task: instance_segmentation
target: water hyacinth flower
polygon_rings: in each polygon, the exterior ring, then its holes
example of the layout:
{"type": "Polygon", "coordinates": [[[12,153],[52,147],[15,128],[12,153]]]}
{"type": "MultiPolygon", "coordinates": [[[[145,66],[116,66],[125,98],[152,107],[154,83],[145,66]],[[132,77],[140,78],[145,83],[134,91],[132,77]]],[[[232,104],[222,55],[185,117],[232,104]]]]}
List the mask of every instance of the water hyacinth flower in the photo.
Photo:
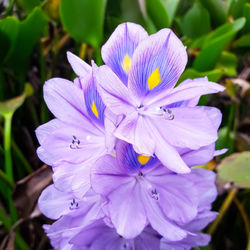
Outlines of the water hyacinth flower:
{"type": "Polygon", "coordinates": [[[118,234],[126,238],[132,238],[136,237],[141,233],[148,223],[161,235],[167,240],[172,241],[179,241],[187,237],[191,233],[182,226],[194,220],[199,213],[200,206],[210,205],[216,197],[215,176],[212,172],[200,169],[193,169],[190,174],[176,174],[164,167],[158,159],[137,154],[133,149],[131,145],[123,141],[119,141],[116,145],[116,158],[109,155],[100,158],[92,169],[93,173],[91,179],[93,190],[105,197],[109,200],[107,207],[112,222],[118,234]]]}
{"type": "Polygon", "coordinates": [[[79,73],[79,65],[85,66],[85,71],[82,70],[82,75],[76,79],[74,83],[64,79],[58,78],[54,78],[46,82],[44,88],[44,98],[47,105],[56,118],[45,124],[37,128],[36,133],[40,146],[37,151],[39,158],[44,162],[52,166],[54,173],[53,177],[56,187],[63,190],[73,190],[80,196],[87,192],[90,187],[89,172],[90,167],[99,157],[108,153],[112,152],[114,145],[114,140],[111,132],[115,125],[111,115],[104,115],[108,111],[102,101],[98,93],[92,73],[91,67],[72,54],[68,53],[69,60],[74,69],[79,73]],[[80,85],[82,80],[85,86],[80,85]],[[64,185],[59,184],[64,182],[64,185]]]}
{"type": "Polygon", "coordinates": [[[190,80],[185,81],[178,86],[174,88],[186,65],[187,59],[186,49],[181,42],[170,29],[163,29],[148,37],[141,26],[129,23],[119,25],[102,49],[102,55],[106,65],[94,69],[99,92],[105,105],[116,115],[124,115],[125,117],[114,132],[115,137],[132,144],[138,153],[150,156],[155,154],[165,166],[178,173],[186,173],[190,171],[178,153],[175,147],[195,149],[214,143],[217,138],[217,129],[212,118],[221,119],[220,111],[215,108],[206,108],[196,106],[201,95],[223,91],[224,87],[208,81],[207,78],[190,80]]]}
{"type": "Polygon", "coordinates": [[[43,191],[38,202],[41,212],[50,219],[57,220],[51,225],[43,225],[54,249],[85,249],[96,250],[129,249],[140,250],[147,249],[160,250],[173,249],[178,250],[207,245],[211,236],[199,232],[216,217],[216,213],[211,211],[211,203],[216,199],[215,174],[209,170],[191,168],[209,162],[214,156],[225,152],[215,150],[215,141],[217,137],[217,131],[221,122],[221,113],[217,108],[196,106],[201,95],[223,91],[223,87],[204,78],[186,80],[175,87],[177,82],[187,63],[187,54],[184,46],[171,30],[164,29],[150,36],[141,26],[129,22],[118,26],[109,39],[102,48],[102,56],[106,65],[98,67],[92,61],[92,67],[70,52],[67,53],[68,59],[77,76],[73,82],[59,78],[54,78],[46,82],[44,88],[44,98],[55,119],[39,127],[36,132],[40,145],[37,152],[41,160],[52,166],[54,183],[43,191]]]}

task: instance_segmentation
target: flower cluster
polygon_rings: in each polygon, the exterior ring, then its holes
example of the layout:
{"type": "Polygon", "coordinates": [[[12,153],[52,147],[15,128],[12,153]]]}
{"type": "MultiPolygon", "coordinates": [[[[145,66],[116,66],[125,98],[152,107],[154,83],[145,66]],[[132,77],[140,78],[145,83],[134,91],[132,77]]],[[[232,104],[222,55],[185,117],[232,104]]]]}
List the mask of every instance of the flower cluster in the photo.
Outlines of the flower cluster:
{"type": "Polygon", "coordinates": [[[199,232],[216,217],[216,213],[211,211],[211,203],[216,199],[215,175],[211,171],[192,167],[206,163],[220,152],[215,151],[215,142],[217,138],[217,131],[221,121],[221,112],[216,108],[197,105],[201,95],[223,91],[223,87],[204,78],[185,81],[175,86],[187,63],[186,48],[171,30],[163,29],[155,34],[149,36],[141,26],[131,23],[125,23],[118,26],[107,42],[102,47],[102,57],[105,65],[98,67],[93,61],[91,66],[68,51],[68,59],[77,76],[74,82],[59,78],[54,78],[46,82],[44,88],[44,97],[47,105],[56,118],[38,128],[36,132],[40,145],[37,151],[41,160],[53,167],[53,183],[43,191],[38,202],[41,212],[46,216],[57,221],[50,225],[43,226],[55,249],[76,249],[107,250],[130,249],[143,250],[186,249],[207,245],[210,239],[209,235],[199,232]]]}

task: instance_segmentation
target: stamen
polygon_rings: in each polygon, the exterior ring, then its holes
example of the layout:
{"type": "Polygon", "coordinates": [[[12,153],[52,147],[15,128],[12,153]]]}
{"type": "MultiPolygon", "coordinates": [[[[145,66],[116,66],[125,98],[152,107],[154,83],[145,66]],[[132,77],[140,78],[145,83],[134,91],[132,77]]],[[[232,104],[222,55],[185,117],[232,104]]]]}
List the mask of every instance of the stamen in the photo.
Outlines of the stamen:
{"type": "Polygon", "coordinates": [[[159,199],[159,195],[156,189],[152,189],[151,192],[151,197],[156,200],[158,201],[159,199]]]}
{"type": "Polygon", "coordinates": [[[78,201],[77,203],[73,197],[72,203],[71,201],[69,209],[72,210],[80,208],[79,207],[78,201]]]}
{"type": "Polygon", "coordinates": [[[174,115],[171,109],[168,109],[161,107],[162,112],[163,110],[163,115],[164,119],[171,120],[175,119],[174,118],[174,115]]]}
{"type": "Polygon", "coordinates": [[[70,146],[71,149],[79,149],[80,147],[80,141],[81,140],[77,139],[77,137],[73,135],[73,138],[71,143],[70,146]]]}

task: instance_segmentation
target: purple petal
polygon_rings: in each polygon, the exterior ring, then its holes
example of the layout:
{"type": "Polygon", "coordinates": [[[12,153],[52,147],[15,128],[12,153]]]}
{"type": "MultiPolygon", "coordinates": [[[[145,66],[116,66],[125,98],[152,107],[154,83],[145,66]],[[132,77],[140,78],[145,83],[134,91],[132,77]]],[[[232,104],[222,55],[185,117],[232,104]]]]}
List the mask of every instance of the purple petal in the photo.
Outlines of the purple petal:
{"type": "Polygon", "coordinates": [[[146,96],[146,95],[151,96],[151,94],[160,93],[164,89],[168,89],[173,87],[177,81],[184,69],[186,65],[187,61],[187,55],[186,50],[182,43],[173,32],[169,29],[163,29],[158,32],[150,36],[139,44],[135,51],[132,61],[131,71],[129,73],[129,80],[128,85],[135,95],[136,95],[140,98],[146,96]],[[151,74],[154,72],[154,75],[151,74]]]}
{"type": "MultiPolygon", "coordinates": [[[[199,197],[195,196],[197,192],[193,184],[193,182],[187,179],[182,175],[178,175],[170,174],[166,173],[160,176],[156,174],[153,171],[145,177],[149,183],[153,186],[159,195],[158,205],[165,214],[165,216],[171,220],[176,222],[182,224],[189,222],[194,219],[198,212],[198,198],[199,197]]],[[[161,165],[160,168],[165,168],[161,165]]]]}
{"type": "Polygon", "coordinates": [[[96,192],[105,196],[117,189],[119,186],[126,185],[134,181],[131,177],[126,175],[126,172],[124,172],[124,168],[121,168],[117,163],[115,158],[109,155],[107,155],[97,160],[97,161],[94,165],[92,172],[91,182],[92,186],[95,191],[96,192]]]}
{"type": "Polygon", "coordinates": [[[75,236],[71,239],[71,241],[74,245],[83,246],[89,246],[99,237],[103,238],[102,235],[104,234],[106,237],[111,235],[112,237],[112,231],[115,236],[115,231],[111,228],[107,227],[107,225],[103,222],[103,218],[99,220],[95,221],[90,224],[84,228],[75,236]]]}
{"type": "Polygon", "coordinates": [[[175,108],[171,110],[175,118],[171,120],[165,119],[162,117],[157,118],[157,117],[151,119],[151,122],[156,130],[160,133],[163,139],[170,144],[177,147],[187,148],[194,149],[199,149],[200,147],[208,145],[216,141],[217,137],[217,130],[214,125],[210,119],[210,115],[200,107],[188,108],[190,107],[184,107],[180,108],[175,108]]]}
{"type": "Polygon", "coordinates": [[[105,138],[103,134],[98,130],[90,123],[88,123],[88,130],[82,127],[70,126],[65,124],[64,126],[54,131],[44,139],[41,146],[51,157],[50,161],[54,164],[61,161],[65,161],[73,163],[84,163],[86,164],[94,161],[107,152],[105,145],[105,138]]]}
{"type": "Polygon", "coordinates": [[[84,79],[84,85],[83,89],[85,102],[86,107],[89,115],[94,122],[103,127],[104,125],[104,112],[106,107],[103,102],[98,92],[97,93],[97,89],[94,77],[92,72],[90,72],[84,79]]]}
{"type": "Polygon", "coordinates": [[[225,88],[222,86],[218,84],[208,81],[207,78],[198,78],[191,80],[187,80],[180,84],[180,85],[173,89],[168,90],[167,92],[163,92],[155,97],[156,98],[147,98],[145,101],[145,105],[151,105],[160,107],[161,106],[166,106],[177,102],[186,100],[190,100],[194,98],[198,98],[203,95],[208,94],[216,93],[224,90],[225,88]]]}
{"type": "Polygon", "coordinates": [[[74,197],[71,193],[65,193],[58,190],[53,186],[55,185],[51,185],[44,189],[43,191],[39,198],[38,203],[39,208],[42,213],[47,217],[51,219],[57,219],[61,216],[67,214],[71,212],[70,207],[71,202],[74,197]]]}
{"type": "Polygon", "coordinates": [[[90,189],[90,172],[91,166],[85,166],[81,164],[77,165],[73,164],[70,164],[66,162],[63,162],[58,165],[53,167],[53,173],[54,171],[53,178],[54,184],[57,189],[61,191],[66,192],[72,191],[75,196],[79,198],[82,198],[85,193],[90,189]]]}
{"type": "Polygon", "coordinates": [[[181,154],[181,156],[185,163],[190,167],[197,166],[205,164],[211,160],[213,159],[215,150],[215,145],[213,142],[212,144],[200,148],[196,150],[187,150],[181,154]]]}
{"type": "Polygon", "coordinates": [[[77,86],[73,85],[70,81],[60,78],[52,78],[45,83],[44,88],[44,98],[47,105],[51,112],[60,120],[68,123],[81,124],[82,127],[89,127],[89,122],[87,116],[86,117],[87,112],[84,103],[84,96],[82,91],[77,86]]]}
{"type": "Polygon", "coordinates": [[[143,230],[147,224],[146,214],[145,213],[143,204],[140,198],[141,194],[140,187],[141,186],[136,183],[136,179],[135,181],[128,183],[130,184],[123,185],[118,188],[108,196],[110,201],[108,205],[111,217],[112,222],[116,229],[118,234],[128,239],[133,238],[139,235],[143,230]]]}
{"type": "Polygon", "coordinates": [[[218,156],[226,153],[228,150],[229,149],[225,148],[223,149],[217,150],[214,152],[214,156],[218,156]]]}
{"type": "Polygon", "coordinates": [[[198,192],[199,202],[199,206],[206,206],[210,204],[215,200],[217,195],[217,191],[215,183],[216,175],[212,171],[199,168],[195,169],[192,169],[192,170],[191,174],[185,176],[185,178],[187,178],[193,182],[197,188],[198,192]]]}
{"type": "Polygon", "coordinates": [[[96,68],[94,70],[94,75],[96,79],[97,83],[97,87],[100,94],[104,103],[113,113],[118,115],[123,114],[127,114],[133,112],[133,110],[136,110],[136,104],[140,105],[139,104],[137,100],[136,100],[128,89],[112,71],[109,67],[105,66],[100,66],[102,67],[96,68]]]}
{"type": "Polygon", "coordinates": [[[54,119],[38,127],[35,131],[37,138],[40,144],[42,144],[46,137],[48,136],[54,131],[59,128],[63,126],[63,124],[60,120],[56,119],[54,119]]]}
{"type": "Polygon", "coordinates": [[[143,169],[147,169],[159,163],[158,159],[155,157],[147,157],[143,159],[145,160],[139,160],[141,159],[139,154],[135,152],[132,145],[120,140],[119,140],[116,145],[116,153],[117,161],[120,167],[124,169],[125,172],[132,173],[137,173],[143,169]]]}
{"type": "Polygon", "coordinates": [[[85,75],[91,71],[91,66],[86,63],[80,58],[72,53],[68,51],[67,53],[67,57],[70,64],[77,76],[81,77],[85,77],[85,75]]]}
{"type": "Polygon", "coordinates": [[[176,241],[180,240],[186,237],[187,233],[187,232],[176,225],[165,219],[165,216],[160,208],[157,203],[157,201],[151,198],[146,190],[143,190],[142,195],[142,199],[144,204],[148,219],[151,225],[158,233],[164,237],[169,240],[176,241]]]}
{"type": "Polygon", "coordinates": [[[127,142],[133,144],[135,150],[140,154],[149,155],[149,156],[154,154],[155,150],[155,142],[151,136],[150,128],[148,128],[146,119],[138,114],[137,112],[133,112],[125,117],[125,119],[121,122],[116,130],[115,129],[114,135],[118,138],[127,142]]]}
{"type": "Polygon", "coordinates": [[[211,237],[207,234],[199,233],[198,231],[198,233],[187,235],[188,236],[184,239],[180,241],[172,242],[162,238],[160,248],[160,250],[174,249],[175,250],[181,250],[185,249],[186,250],[194,248],[201,246],[207,246],[209,242],[211,237]]]}
{"type": "Polygon", "coordinates": [[[178,152],[175,147],[171,146],[162,136],[157,129],[156,131],[154,125],[150,125],[152,129],[151,128],[152,133],[152,137],[154,136],[156,142],[156,146],[155,153],[157,157],[162,163],[165,166],[169,169],[177,173],[189,173],[190,171],[189,167],[188,167],[180,156],[178,152]]]}
{"type": "Polygon", "coordinates": [[[216,212],[208,211],[206,210],[198,214],[198,216],[192,221],[186,225],[185,226],[186,229],[190,231],[196,232],[203,229],[211,222],[217,217],[218,213],[216,212]]]}
{"type": "Polygon", "coordinates": [[[132,23],[123,23],[118,26],[112,34],[108,40],[103,46],[101,51],[103,60],[107,66],[109,66],[113,71],[121,80],[127,86],[128,75],[129,69],[130,71],[131,62],[134,51],[138,45],[141,41],[148,37],[147,32],[139,25],[132,23]]]}

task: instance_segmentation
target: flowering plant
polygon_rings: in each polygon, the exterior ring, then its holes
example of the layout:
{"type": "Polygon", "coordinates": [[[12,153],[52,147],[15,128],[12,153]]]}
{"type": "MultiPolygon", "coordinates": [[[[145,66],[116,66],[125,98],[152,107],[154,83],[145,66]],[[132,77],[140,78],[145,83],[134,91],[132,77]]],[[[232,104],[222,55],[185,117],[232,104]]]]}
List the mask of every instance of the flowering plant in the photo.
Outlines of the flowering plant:
{"type": "Polygon", "coordinates": [[[193,247],[208,245],[209,236],[199,232],[216,217],[216,213],[211,211],[211,204],[216,197],[215,174],[208,170],[191,168],[205,163],[221,152],[215,151],[215,142],[217,138],[217,131],[221,121],[221,112],[214,107],[197,106],[201,95],[224,91],[223,87],[204,78],[187,80],[175,86],[187,63],[187,55],[185,47],[171,30],[165,29],[149,36],[141,26],[131,23],[125,23],[118,26],[107,42],[102,46],[102,55],[105,65],[99,67],[92,61],[92,67],[68,51],[68,59],[77,76],[73,83],[62,78],[54,78],[46,82],[44,88],[44,98],[55,119],[39,127],[36,132],[40,145],[37,152],[41,160],[52,166],[54,184],[45,189],[39,199],[39,208],[47,217],[57,220],[54,224],[44,226],[54,248],[60,249],[189,249],[193,247]]]}

